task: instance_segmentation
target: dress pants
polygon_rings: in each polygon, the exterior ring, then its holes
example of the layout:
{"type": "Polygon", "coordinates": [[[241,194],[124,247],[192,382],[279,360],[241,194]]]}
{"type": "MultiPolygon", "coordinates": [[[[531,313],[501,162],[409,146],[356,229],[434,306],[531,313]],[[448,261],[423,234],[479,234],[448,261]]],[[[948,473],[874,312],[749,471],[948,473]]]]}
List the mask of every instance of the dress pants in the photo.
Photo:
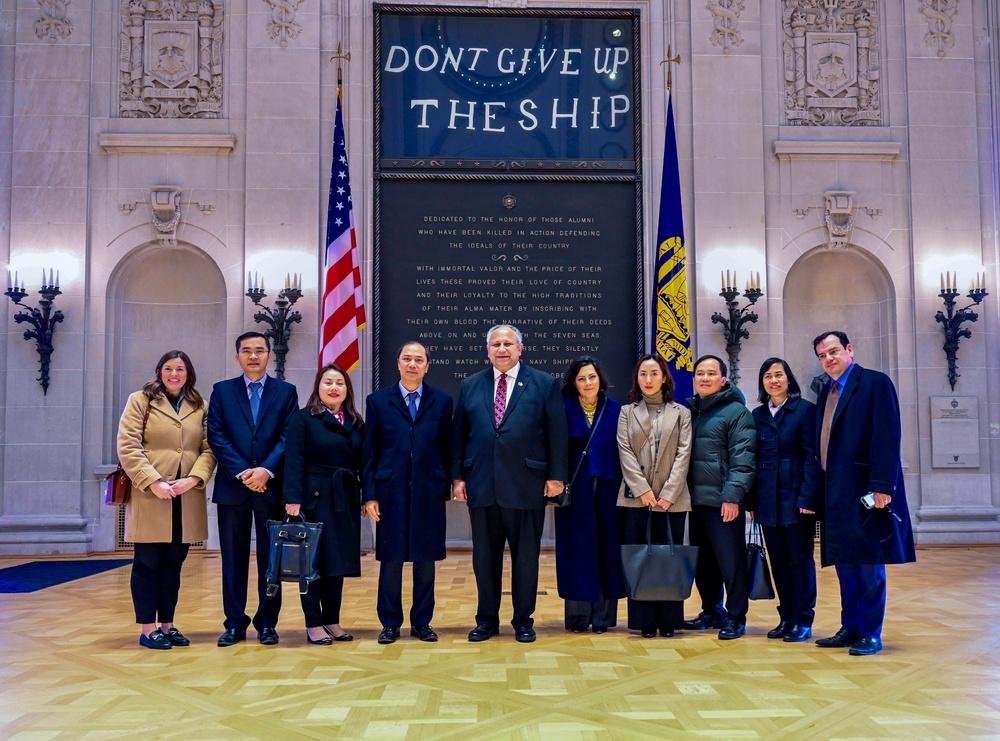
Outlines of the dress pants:
{"type": "MultiPolygon", "coordinates": [[[[655,544],[664,544],[669,543],[667,525],[668,517],[674,544],[682,544],[685,528],[686,512],[668,512],[664,515],[661,510],[653,512],[646,508],[633,508],[619,507],[621,529],[621,543],[626,544],[646,544],[647,523],[651,523],[651,542],[655,544]]],[[[663,634],[683,627],[684,618],[683,601],[669,601],[665,600],[641,601],[628,598],[628,629],[646,632],[654,632],[658,630],[663,634]]]]}
{"type": "MultiPolygon", "coordinates": [[[[381,561],[378,584],[377,608],[378,616],[383,627],[400,627],[403,621],[402,590],[403,562],[393,562],[381,561]]],[[[434,594],[435,574],[435,561],[414,561],[412,565],[413,587],[410,620],[411,627],[429,625],[432,621],[435,602],[434,594]]]]}
{"type": "Polygon", "coordinates": [[[285,514],[282,502],[268,503],[256,501],[251,505],[217,505],[217,511],[222,562],[223,601],[226,618],[225,625],[226,629],[246,630],[251,623],[259,631],[265,627],[276,627],[281,604],[281,589],[273,598],[266,595],[266,575],[269,559],[269,536],[267,525],[269,519],[281,520],[285,514]],[[258,607],[252,621],[246,613],[251,537],[251,527],[256,531],[256,548],[258,607]]]}
{"type": "Polygon", "coordinates": [[[816,574],[814,551],[815,519],[810,517],[786,526],[762,526],[774,583],[779,601],[777,609],[781,620],[799,626],[811,627],[813,623],[817,597],[816,574]]]}
{"type": "Polygon", "coordinates": [[[564,600],[564,622],[566,630],[575,629],[585,630],[590,626],[607,629],[617,625],[618,599],[603,599],[603,593],[599,590],[599,599],[596,601],[564,600]]]}
{"type": "Polygon", "coordinates": [[[327,625],[339,624],[343,593],[344,577],[338,576],[322,576],[317,580],[309,583],[308,593],[299,595],[307,629],[327,625]]]}
{"type": "Polygon", "coordinates": [[[745,626],[748,608],[747,567],[745,528],[746,515],[742,507],[735,519],[727,523],[723,521],[720,507],[698,505],[693,508],[689,531],[690,543],[700,547],[696,575],[696,584],[702,600],[702,612],[724,620],[729,619],[745,626]],[[722,605],[725,585],[725,609],[722,605]]]}
{"type": "Polygon", "coordinates": [[[867,637],[880,638],[884,619],[887,588],[885,564],[838,564],[835,566],[840,586],[841,600],[841,624],[849,632],[863,638],[867,637]]]}
{"type": "Polygon", "coordinates": [[[130,584],[137,624],[172,623],[179,593],[181,570],[189,550],[189,544],[182,543],[181,500],[175,497],[172,501],[172,541],[168,543],[135,543],[130,584]]]}
{"type": "Polygon", "coordinates": [[[545,513],[544,509],[515,509],[502,507],[495,503],[486,507],[469,508],[473,546],[473,565],[478,591],[477,625],[499,626],[499,612],[501,603],[503,559],[505,540],[510,546],[512,569],[511,585],[513,609],[511,624],[514,628],[534,626],[532,615],[536,606],[539,552],[545,513]]]}

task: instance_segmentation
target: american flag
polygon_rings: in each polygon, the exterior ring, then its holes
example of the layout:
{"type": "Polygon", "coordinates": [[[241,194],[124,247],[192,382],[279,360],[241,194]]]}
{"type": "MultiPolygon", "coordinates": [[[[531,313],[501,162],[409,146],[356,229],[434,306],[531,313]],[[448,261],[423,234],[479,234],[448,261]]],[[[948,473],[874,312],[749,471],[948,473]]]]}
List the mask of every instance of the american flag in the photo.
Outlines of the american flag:
{"type": "Polygon", "coordinates": [[[333,362],[350,372],[357,367],[360,360],[358,331],[364,328],[366,322],[353,214],[353,208],[341,105],[341,83],[338,79],[337,104],[334,131],[333,157],[330,181],[325,261],[326,274],[322,317],[322,347],[320,357],[320,366],[333,362]]]}

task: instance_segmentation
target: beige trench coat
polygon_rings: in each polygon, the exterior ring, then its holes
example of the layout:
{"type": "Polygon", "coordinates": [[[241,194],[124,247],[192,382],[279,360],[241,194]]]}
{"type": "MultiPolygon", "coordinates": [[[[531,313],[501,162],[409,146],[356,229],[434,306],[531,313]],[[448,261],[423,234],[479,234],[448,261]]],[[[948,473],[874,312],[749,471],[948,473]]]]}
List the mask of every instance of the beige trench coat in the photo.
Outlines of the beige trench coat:
{"type": "Polygon", "coordinates": [[[691,512],[691,499],[687,483],[692,441],[691,413],[687,408],[675,402],[667,403],[664,408],[658,452],[654,461],[655,442],[650,435],[652,425],[645,401],[623,406],[618,422],[617,437],[623,480],[617,503],[621,507],[644,507],[638,497],[650,489],[660,498],[671,502],[670,512],[691,512]],[[624,494],[627,486],[637,497],[628,499],[624,494]]]}
{"type": "Polygon", "coordinates": [[[208,536],[205,484],[210,480],[216,465],[216,459],[207,442],[206,428],[207,400],[199,407],[186,399],[182,402],[180,413],[175,412],[169,401],[164,397],[153,400],[144,436],[142,432],[143,420],[148,402],[144,393],[139,391],[130,395],[120,421],[117,444],[120,463],[133,483],[130,501],[126,506],[126,540],[139,543],[168,542],[172,540],[172,500],[159,499],[148,488],[157,480],[174,480],[180,466],[181,477],[196,476],[204,483],[181,495],[182,519],[182,543],[193,543],[206,540],[208,536]]]}

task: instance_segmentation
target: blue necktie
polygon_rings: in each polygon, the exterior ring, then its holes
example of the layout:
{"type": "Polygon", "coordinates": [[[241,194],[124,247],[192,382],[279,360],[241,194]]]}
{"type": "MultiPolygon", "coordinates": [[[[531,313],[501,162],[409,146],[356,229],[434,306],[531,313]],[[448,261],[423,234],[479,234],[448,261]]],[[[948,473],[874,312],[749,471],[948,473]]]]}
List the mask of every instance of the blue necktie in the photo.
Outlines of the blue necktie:
{"type": "Polygon", "coordinates": [[[415,420],[417,413],[417,406],[416,402],[418,395],[418,393],[414,391],[407,394],[407,404],[411,418],[411,420],[415,420]]]}
{"type": "Polygon", "coordinates": [[[256,425],[260,404],[260,390],[262,386],[262,383],[254,381],[249,384],[250,393],[250,406],[254,425],[256,425]]]}

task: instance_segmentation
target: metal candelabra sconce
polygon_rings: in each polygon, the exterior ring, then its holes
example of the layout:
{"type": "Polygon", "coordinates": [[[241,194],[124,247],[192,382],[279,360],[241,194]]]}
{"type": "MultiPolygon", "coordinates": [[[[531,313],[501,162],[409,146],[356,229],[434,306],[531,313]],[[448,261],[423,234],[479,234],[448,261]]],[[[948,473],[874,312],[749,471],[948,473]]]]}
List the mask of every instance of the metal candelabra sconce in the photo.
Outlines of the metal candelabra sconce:
{"type": "Polygon", "coordinates": [[[749,330],[743,325],[758,322],[758,315],[750,309],[763,295],[760,285],[760,276],[759,272],[747,282],[746,289],[743,295],[749,303],[742,307],[738,306],[737,298],[740,294],[739,289],[732,284],[738,283],[734,271],[731,279],[727,270],[725,276],[722,276],[722,290],[720,294],[726,300],[727,314],[716,312],[712,315],[712,322],[722,324],[729,364],[728,378],[734,385],[738,385],[740,379],[739,364],[739,356],[742,348],[741,343],[743,339],[748,339],[750,335],[749,330]]]}
{"type": "Polygon", "coordinates": [[[62,311],[52,311],[56,296],[60,295],[58,271],[48,270],[48,282],[43,268],[42,273],[42,284],[39,292],[38,308],[26,306],[21,302],[28,294],[23,282],[15,271],[13,279],[9,270],[7,272],[7,289],[4,294],[16,305],[25,309],[16,313],[14,317],[16,324],[29,323],[35,328],[24,331],[24,339],[29,341],[35,339],[40,362],[40,375],[38,379],[46,396],[49,385],[50,360],[54,348],[52,342],[55,325],[65,320],[62,311]]]}
{"type": "Polygon", "coordinates": [[[259,323],[263,322],[269,325],[269,329],[265,330],[264,335],[270,340],[276,360],[276,369],[275,374],[278,379],[284,380],[284,370],[292,324],[301,322],[301,313],[289,310],[303,294],[301,288],[301,276],[297,274],[286,275],[285,286],[279,293],[273,309],[260,303],[266,296],[262,279],[258,285],[258,275],[248,273],[246,295],[260,310],[254,316],[254,322],[259,323]]]}
{"type": "Polygon", "coordinates": [[[945,340],[943,347],[948,361],[948,379],[953,392],[959,375],[957,371],[957,354],[961,338],[971,338],[972,334],[970,330],[960,326],[966,322],[975,322],[979,319],[977,313],[970,310],[973,306],[980,304],[988,294],[985,288],[985,273],[981,275],[977,273],[974,281],[967,296],[974,302],[956,311],[956,298],[961,294],[957,287],[957,274],[948,272],[941,275],[941,289],[939,295],[943,300],[946,313],[938,310],[934,319],[943,325],[945,340]]]}

